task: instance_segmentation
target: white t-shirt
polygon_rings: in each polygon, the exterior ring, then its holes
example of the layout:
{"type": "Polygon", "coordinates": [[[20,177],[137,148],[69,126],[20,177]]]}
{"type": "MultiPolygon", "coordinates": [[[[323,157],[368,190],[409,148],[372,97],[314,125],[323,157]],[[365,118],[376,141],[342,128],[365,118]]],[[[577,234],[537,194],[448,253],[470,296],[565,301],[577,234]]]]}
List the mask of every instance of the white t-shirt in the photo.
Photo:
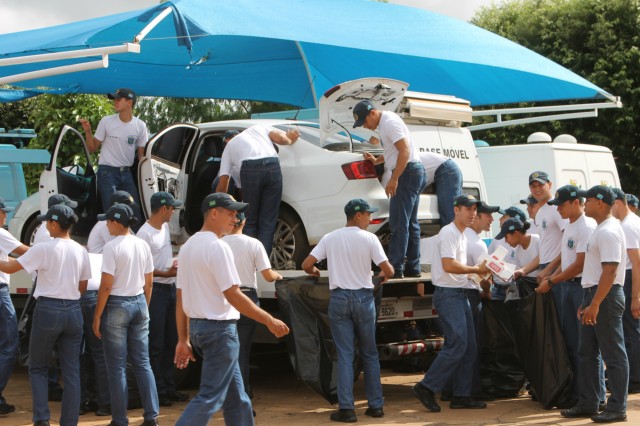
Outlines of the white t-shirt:
{"type": "Polygon", "coordinates": [[[382,111],[381,118],[378,127],[381,142],[383,149],[385,164],[385,170],[395,170],[399,151],[395,146],[395,143],[402,139],[406,139],[409,147],[409,154],[408,163],[415,162],[420,162],[419,152],[412,140],[411,135],[404,121],[395,113],[388,111],[382,111]]]}
{"type": "Polygon", "coordinates": [[[540,236],[540,264],[548,263],[557,257],[560,253],[562,238],[562,232],[568,223],[568,219],[563,219],[557,211],[557,207],[548,205],[545,201],[536,214],[535,219],[538,233],[540,236]]]}
{"type": "MultiPolygon", "coordinates": [[[[525,266],[531,262],[536,256],[539,256],[540,241],[540,237],[536,234],[528,234],[532,236],[528,247],[525,249],[519,244],[515,249],[515,263],[517,268],[519,269],[525,266]]],[[[525,276],[529,277],[537,277],[539,270],[535,269],[525,276]]]]}
{"type": "MultiPolygon", "coordinates": [[[[503,261],[507,263],[512,264],[517,266],[517,261],[516,256],[515,249],[512,247],[503,239],[497,240],[499,239],[494,238],[491,242],[488,249],[488,254],[493,254],[498,247],[503,247],[507,250],[507,254],[504,258],[503,261]]],[[[510,281],[506,281],[500,278],[499,276],[494,274],[493,277],[493,282],[497,284],[501,284],[505,285],[510,283],[510,281]]]]}
{"type": "Polygon", "coordinates": [[[154,269],[152,255],[148,244],[144,241],[130,234],[123,236],[118,236],[104,245],[103,252],[102,272],[107,273],[114,276],[112,289],[110,294],[116,296],[135,296],[144,292],[145,274],[152,273],[154,269]]]}
{"type": "Polygon", "coordinates": [[[258,239],[242,234],[233,234],[224,236],[222,240],[227,243],[233,252],[235,265],[240,281],[241,287],[248,287],[257,289],[256,271],[263,271],[271,268],[270,262],[263,245],[258,239]]]}
{"type": "Polygon", "coordinates": [[[34,236],[34,240],[33,242],[34,244],[42,242],[50,241],[52,238],[46,226],[46,222],[41,222],[41,225],[38,226],[36,232],[34,236]]]}
{"type": "Polygon", "coordinates": [[[88,280],[92,277],[88,253],[84,247],[70,239],[55,238],[51,240],[33,245],[28,251],[17,259],[27,273],[38,272],[38,282],[34,295],[36,299],[42,296],[59,299],[76,300],[80,299],[79,281],[88,280]]]}
{"type": "MultiPolygon", "coordinates": [[[[165,222],[160,229],[156,229],[147,222],[145,222],[138,231],[136,236],[148,243],[152,255],[154,270],[167,271],[170,267],[173,254],[171,246],[169,225],[165,222]]],[[[153,281],[158,283],[171,284],[175,284],[175,277],[158,277],[154,276],[153,281]]]]}
{"type": "MultiPolygon", "coordinates": [[[[441,229],[437,237],[435,259],[449,258],[454,259],[466,266],[467,260],[467,238],[456,226],[454,221],[441,229]]],[[[435,261],[431,266],[432,281],[435,286],[457,288],[464,288],[467,283],[467,274],[452,274],[445,272],[441,261],[435,261]]]]}
{"type": "Polygon", "coordinates": [[[588,244],[585,256],[585,261],[582,278],[582,287],[585,288],[596,286],[600,279],[602,272],[602,262],[617,262],[618,264],[614,284],[623,285],[625,277],[626,255],[626,245],[623,231],[619,221],[612,216],[598,225],[592,234],[588,244]]]}
{"type": "Polygon", "coordinates": [[[218,238],[214,233],[201,231],[191,236],[187,242],[181,247],[178,257],[178,272],[176,286],[181,289],[183,309],[186,315],[191,318],[218,320],[228,320],[239,319],[240,314],[227,300],[223,292],[240,283],[240,279],[235,267],[233,252],[227,243],[218,238]]]}
{"type": "Polygon", "coordinates": [[[435,181],[435,173],[438,168],[445,162],[450,159],[448,157],[437,153],[431,152],[420,152],[419,155],[420,160],[425,168],[427,180],[426,184],[427,186],[431,184],[435,181]]]}
{"type": "MultiPolygon", "coordinates": [[[[621,223],[625,238],[626,250],[634,249],[640,249],[640,217],[633,213],[629,213],[624,219],[621,223]]],[[[626,269],[632,269],[631,261],[627,255],[626,265],[626,269]]]]}
{"type": "Polygon", "coordinates": [[[94,137],[102,142],[101,150],[98,164],[116,167],[128,167],[132,165],[136,155],[136,151],[138,147],[144,147],[148,140],[148,134],[145,122],[136,117],[132,117],[132,120],[126,123],[120,120],[119,114],[102,117],[97,128],[94,137]]]}
{"type": "MultiPolygon", "coordinates": [[[[561,263],[563,271],[575,262],[578,253],[585,253],[590,237],[598,224],[592,218],[588,217],[583,213],[574,223],[568,223],[563,233],[561,251],[561,263]]],[[[582,273],[575,276],[581,277],[582,273]]]]}
{"type": "MultiPolygon", "coordinates": [[[[14,238],[8,231],[3,228],[0,228],[0,261],[8,261],[8,255],[14,251],[17,248],[21,246],[21,242],[14,238]]],[[[0,284],[10,284],[10,274],[0,272],[0,284]]]]}
{"type": "Polygon", "coordinates": [[[261,125],[254,125],[240,133],[227,143],[222,155],[220,167],[219,176],[233,176],[240,188],[242,186],[239,178],[242,162],[246,160],[257,159],[272,157],[279,157],[268,134],[274,129],[261,125]]]}
{"type": "Polygon", "coordinates": [[[89,235],[87,245],[87,249],[90,253],[94,253],[101,254],[106,243],[114,239],[114,236],[111,235],[107,227],[106,221],[98,221],[94,226],[91,231],[89,235]]]}
{"type": "Polygon", "coordinates": [[[356,290],[364,288],[373,288],[371,273],[371,261],[378,265],[387,260],[381,244],[377,237],[370,232],[361,229],[355,226],[348,226],[333,231],[323,236],[319,242],[310,254],[319,261],[326,258],[329,275],[330,290],[338,288],[352,290],[356,290]]]}
{"type": "MultiPolygon", "coordinates": [[[[480,237],[477,232],[470,228],[465,228],[464,234],[467,239],[467,260],[466,264],[469,266],[475,266],[479,264],[482,259],[486,258],[488,251],[487,245],[485,243],[480,237]]],[[[476,284],[474,280],[468,279],[466,287],[480,291],[482,290],[479,284],[476,284]]]]}

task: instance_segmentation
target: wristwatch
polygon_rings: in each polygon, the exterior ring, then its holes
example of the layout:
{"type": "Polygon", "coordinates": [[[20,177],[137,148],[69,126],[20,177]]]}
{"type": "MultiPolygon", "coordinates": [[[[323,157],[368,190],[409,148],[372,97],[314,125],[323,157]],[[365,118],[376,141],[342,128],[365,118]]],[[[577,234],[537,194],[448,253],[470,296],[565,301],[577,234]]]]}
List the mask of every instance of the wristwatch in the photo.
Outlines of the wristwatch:
{"type": "Polygon", "coordinates": [[[555,285],[552,280],[551,277],[547,277],[547,279],[549,287],[551,287],[551,288],[555,285]]]}

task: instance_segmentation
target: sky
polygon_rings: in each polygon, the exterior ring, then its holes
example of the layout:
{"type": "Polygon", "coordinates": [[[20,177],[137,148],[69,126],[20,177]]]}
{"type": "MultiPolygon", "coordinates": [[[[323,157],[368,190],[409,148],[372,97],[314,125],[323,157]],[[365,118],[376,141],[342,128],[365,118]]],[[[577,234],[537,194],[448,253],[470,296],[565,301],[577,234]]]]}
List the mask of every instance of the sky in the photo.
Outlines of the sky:
{"type": "MultiPolygon", "coordinates": [[[[1,0],[0,5],[0,34],[45,27],[108,15],[126,11],[147,8],[158,4],[160,0],[1,0]]],[[[422,8],[467,21],[471,18],[479,7],[489,5],[496,0],[389,0],[389,2],[413,7],[422,8]]]]}

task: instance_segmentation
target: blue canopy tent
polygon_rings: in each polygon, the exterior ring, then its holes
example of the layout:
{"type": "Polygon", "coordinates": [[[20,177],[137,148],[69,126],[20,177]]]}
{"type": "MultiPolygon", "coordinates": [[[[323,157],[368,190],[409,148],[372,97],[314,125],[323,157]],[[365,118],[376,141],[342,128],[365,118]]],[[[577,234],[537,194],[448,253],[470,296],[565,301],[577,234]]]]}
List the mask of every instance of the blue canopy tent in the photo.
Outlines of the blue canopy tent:
{"type": "MultiPolygon", "coordinates": [[[[45,68],[42,62],[7,65],[6,60],[38,54],[92,49],[139,42],[140,53],[109,54],[107,68],[23,80],[12,85],[25,89],[45,88],[62,93],[105,93],[121,86],[133,87],[140,95],[178,97],[192,97],[270,101],[302,107],[316,107],[319,97],[328,89],[344,81],[373,76],[387,77],[410,82],[410,90],[453,95],[469,100],[472,106],[579,99],[614,100],[613,96],[563,67],[523,47],[473,25],[424,10],[364,0],[176,0],[147,9],[58,26],[0,36],[0,85],[3,77],[45,68]],[[171,11],[158,22],[153,22],[166,8],[171,11]]],[[[95,53],[91,57],[51,61],[45,65],[54,67],[86,62],[97,57],[95,53]]]]}

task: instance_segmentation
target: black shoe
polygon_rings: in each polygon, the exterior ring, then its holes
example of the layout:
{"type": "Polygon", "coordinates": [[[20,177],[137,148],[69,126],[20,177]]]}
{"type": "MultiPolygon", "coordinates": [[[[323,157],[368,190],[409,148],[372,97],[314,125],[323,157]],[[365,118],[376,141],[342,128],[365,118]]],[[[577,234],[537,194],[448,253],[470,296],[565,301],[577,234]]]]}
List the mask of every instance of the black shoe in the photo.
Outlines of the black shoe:
{"type": "Polygon", "coordinates": [[[452,400],[453,395],[451,391],[444,391],[441,393],[440,400],[440,401],[447,402],[452,400]]]}
{"type": "Polygon", "coordinates": [[[458,397],[454,396],[450,403],[450,409],[483,409],[487,407],[487,405],[485,402],[477,401],[469,397],[458,397]]]}
{"type": "Polygon", "coordinates": [[[189,400],[190,396],[188,394],[177,391],[175,391],[171,393],[168,393],[168,396],[171,401],[178,402],[183,402],[189,400]]]}
{"type": "Polygon", "coordinates": [[[153,420],[144,420],[142,424],[139,426],[158,426],[158,423],[156,419],[151,419],[153,420]]]}
{"type": "Polygon", "coordinates": [[[412,388],[413,392],[420,401],[424,407],[428,410],[432,412],[440,412],[441,408],[435,400],[433,391],[424,386],[420,382],[412,388]]]}
{"type": "Polygon", "coordinates": [[[628,393],[631,394],[633,394],[640,393],[640,383],[633,382],[635,383],[629,383],[628,389],[628,393]]]}
{"type": "Polygon", "coordinates": [[[601,423],[620,422],[627,421],[627,416],[625,412],[619,413],[607,411],[603,411],[603,412],[595,415],[591,417],[592,422],[601,423]]]}
{"type": "Polygon", "coordinates": [[[169,407],[173,404],[171,399],[166,395],[159,395],[158,398],[159,406],[164,407],[169,407]]]}
{"type": "Polygon", "coordinates": [[[377,408],[372,408],[370,407],[366,409],[365,414],[366,415],[375,418],[379,418],[384,417],[383,407],[377,408]]]}
{"type": "Polygon", "coordinates": [[[256,416],[256,411],[254,410],[252,410],[252,414],[255,419],[256,416]]]}
{"type": "Polygon", "coordinates": [[[50,422],[47,420],[43,420],[35,422],[34,421],[34,426],[50,426],[50,422]]]}
{"type": "Polygon", "coordinates": [[[88,403],[84,403],[80,405],[79,410],[79,415],[84,415],[91,411],[88,403]]]}
{"type": "Polygon", "coordinates": [[[63,388],[59,386],[54,386],[56,387],[50,387],[48,390],[48,401],[54,402],[58,402],[62,401],[63,392],[63,388]]]}
{"type": "Polygon", "coordinates": [[[402,271],[396,271],[393,276],[392,278],[395,279],[400,279],[404,278],[402,271]]]}
{"type": "Polygon", "coordinates": [[[341,409],[331,414],[330,417],[331,421],[350,423],[357,422],[357,418],[353,409],[341,409]]]}
{"type": "Polygon", "coordinates": [[[561,411],[560,413],[563,417],[570,418],[589,418],[599,413],[589,410],[587,410],[577,406],[561,411]]]}
{"type": "Polygon", "coordinates": [[[598,411],[601,412],[605,411],[606,409],[606,402],[600,402],[598,406],[598,411]]]}
{"type": "Polygon", "coordinates": [[[421,271],[413,272],[411,272],[405,271],[403,275],[404,275],[405,278],[420,278],[422,274],[421,271]]]}
{"type": "Polygon", "coordinates": [[[2,402],[1,404],[0,402],[0,414],[7,414],[11,413],[15,411],[15,406],[7,403],[6,402],[2,402]]]}
{"type": "Polygon", "coordinates": [[[98,407],[95,412],[95,415],[98,416],[110,416],[111,414],[110,406],[98,406],[98,407]]]}

